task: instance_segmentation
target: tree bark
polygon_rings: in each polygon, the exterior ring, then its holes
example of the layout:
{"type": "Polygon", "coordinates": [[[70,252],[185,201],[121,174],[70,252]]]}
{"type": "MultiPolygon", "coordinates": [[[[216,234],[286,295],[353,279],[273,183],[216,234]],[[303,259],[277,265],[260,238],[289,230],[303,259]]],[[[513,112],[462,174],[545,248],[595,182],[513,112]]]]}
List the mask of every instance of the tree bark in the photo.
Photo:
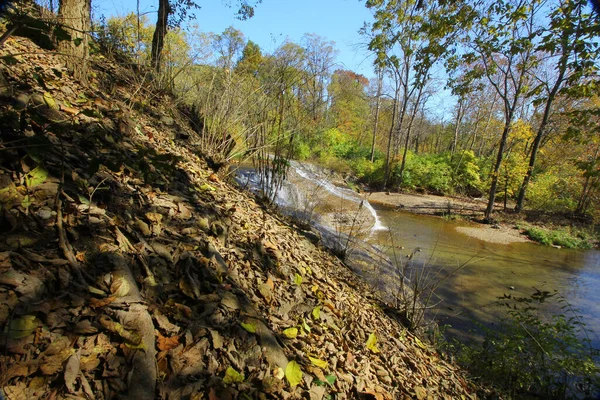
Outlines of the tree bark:
{"type": "Polygon", "coordinates": [[[374,124],[372,142],[371,147],[370,162],[374,162],[375,147],[376,143],[376,139],[378,127],[381,101],[381,97],[383,74],[383,70],[379,68],[378,73],[377,94],[375,114],[375,119],[374,124]]]}
{"type": "Polygon", "coordinates": [[[58,43],[59,51],[65,55],[65,62],[68,69],[73,75],[75,79],[79,80],[82,84],[87,85],[87,61],[89,49],[88,48],[88,35],[91,25],[91,0],[60,0],[59,5],[59,21],[71,37],[71,40],[63,40],[58,43]]]}
{"type": "Polygon", "coordinates": [[[152,42],[151,57],[151,67],[159,73],[161,68],[161,57],[164,45],[164,41],[168,28],[168,18],[172,11],[169,0],[159,0],[158,16],[152,42]]]}

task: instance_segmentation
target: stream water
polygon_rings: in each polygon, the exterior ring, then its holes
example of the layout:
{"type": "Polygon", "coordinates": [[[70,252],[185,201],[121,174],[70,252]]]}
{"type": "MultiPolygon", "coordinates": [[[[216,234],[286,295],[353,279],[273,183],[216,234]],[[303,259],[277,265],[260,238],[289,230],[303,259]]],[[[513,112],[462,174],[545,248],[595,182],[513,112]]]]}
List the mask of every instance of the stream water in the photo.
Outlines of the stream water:
{"type": "MultiPolygon", "coordinates": [[[[587,328],[589,338],[595,348],[600,348],[600,252],[595,250],[579,251],[546,247],[532,243],[497,244],[473,238],[457,231],[458,226],[473,226],[464,221],[449,221],[442,218],[412,214],[380,207],[373,207],[356,193],[333,183],[323,171],[310,165],[293,162],[286,182],[276,202],[289,212],[311,220],[317,228],[331,236],[345,232],[363,240],[362,244],[387,254],[392,263],[375,263],[359,272],[380,291],[394,291],[386,277],[393,273],[394,265],[407,265],[406,275],[414,280],[418,273],[423,284],[435,285],[436,289],[428,304],[434,306],[429,313],[441,325],[448,325],[446,334],[463,340],[478,337],[474,329],[479,324],[493,326],[498,317],[497,298],[505,294],[514,296],[529,297],[536,289],[560,294],[582,319],[587,328]]],[[[238,173],[238,182],[251,185],[256,181],[254,171],[247,168],[238,173]]]]}

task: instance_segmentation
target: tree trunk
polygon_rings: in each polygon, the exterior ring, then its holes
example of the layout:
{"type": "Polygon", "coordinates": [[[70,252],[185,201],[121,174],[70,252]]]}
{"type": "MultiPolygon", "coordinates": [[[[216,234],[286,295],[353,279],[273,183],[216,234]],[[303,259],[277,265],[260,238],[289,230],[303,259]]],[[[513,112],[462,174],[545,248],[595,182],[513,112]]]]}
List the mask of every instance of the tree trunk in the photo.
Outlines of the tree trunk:
{"type": "Polygon", "coordinates": [[[423,91],[423,85],[419,85],[419,90],[415,104],[415,105],[411,114],[407,129],[406,136],[405,145],[401,165],[399,176],[399,183],[398,188],[400,192],[402,191],[403,179],[403,174],[405,166],[410,136],[414,119],[420,102],[423,91]]]}
{"type": "Polygon", "coordinates": [[[91,0],[60,0],[59,5],[59,21],[71,37],[71,40],[65,40],[59,41],[59,51],[65,55],[65,62],[68,69],[73,75],[75,79],[79,80],[83,85],[87,85],[88,34],[91,26],[91,0]]]}
{"type": "Polygon", "coordinates": [[[381,99],[382,84],[383,74],[383,70],[378,70],[377,96],[375,114],[375,118],[373,131],[373,135],[371,147],[370,161],[373,162],[374,160],[375,149],[377,132],[378,128],[381,99]]]}
{"type": "Polygon", "coordinates": [[[158,16],[152,42],[151,57],[151,66],[158,72],[160,72],[161,64],[161,56],[164,45],[164,41],[168,28],[168,18],[172,10],[168,0],[159,0],[158,16]]]}
{"type": "Polygon", "coordinates": [[[498,176],[504,153],[508,136],[510,129],[510,124],[512,120],[512,115],[509,114],[506,119],[505,125],[503,131],[494,168],[492,172],[492,180],[490,189],[489,194],[488,204],[485,213],[485,221],[489,222],[493,213],[494,205],[498,183],[498,176]]]}
{"type": "Polygon", "coordinates": [[[562,55],[558,66],[559,74],[555,83],[546,100],[543,118],[537,131],[532,147],[531,154],[527,171],[520,188],[515,211],[519,213],[522,211],[526,192],[535,166],[537,155],[539,149],[549,121],[551,107],[558,92],[564,81],[568,62],[568,54],[566,49],[569,38],[566,35],[563,39],[563,55],[562,55]]]}
{"type": "Polygon", "coordinates": [[[397,87],[396,92],[394,97],[392,113],[392,119],[388,137],[386,157],[384,172],[384,180],[383,185],[386,190],[388,187],[389,178],[390,172],[390,166],[391,162],[390,157],[392,142],[393,133],[396,125],[396,110],[398,101],[399,93],[399,87],[397,87]]]}

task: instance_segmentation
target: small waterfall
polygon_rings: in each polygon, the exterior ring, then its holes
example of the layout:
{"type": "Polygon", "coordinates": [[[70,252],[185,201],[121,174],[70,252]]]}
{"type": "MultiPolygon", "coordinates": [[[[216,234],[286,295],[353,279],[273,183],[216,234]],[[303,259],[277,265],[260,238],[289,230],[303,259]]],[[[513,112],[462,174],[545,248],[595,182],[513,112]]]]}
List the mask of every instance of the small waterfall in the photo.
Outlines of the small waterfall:
{"type": "Polygon", "coordinates": [[[336,186],[324,177],[320,177],[318,172],[314,172],[310,170],[308,165],[293,161],[292,160],[291,166],[299,176],[314,183],[319,187],[323,188],[335,196],[358,204],[362,203],[372,216],[374,220],[374,224],[371,228],[371,232],[386,230],[388,229],[382,224],[376,211],[368,201],[350,189],[336,186]]]}

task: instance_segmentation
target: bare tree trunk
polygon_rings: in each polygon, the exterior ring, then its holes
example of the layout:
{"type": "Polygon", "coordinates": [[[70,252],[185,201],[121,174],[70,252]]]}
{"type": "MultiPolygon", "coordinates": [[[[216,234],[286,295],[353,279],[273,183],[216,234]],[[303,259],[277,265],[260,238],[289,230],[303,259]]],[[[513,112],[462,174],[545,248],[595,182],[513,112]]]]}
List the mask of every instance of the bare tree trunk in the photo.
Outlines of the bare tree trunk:
{"type": "Polygon", "coordinates": [[[164,41],[168,28],[168,18],[172,10],[168,0],[159,0],[158,17],[155,29],[153,36],[151,54],[151,66],[158,72],[160,72],[161,64],[161,56],[164,45],[164,41]]]}
{"type": "Polygon", "coordinates": [[[505,126],[504,127],[502,137],[499,146],[496,160],[492,174],[492,179],[491,186],[489,192],[489,196],[488,203],[487,207],[485,211],[485,220],[489,222],[493,213],[494,205],[498,183],[499,178],[498,176],[500,168],[502,162],[507,140],[510,129],[510,124],[512,121],[512,115],[509,114],[506,118],[505,126]]]}
{"type": "Polygon", "coordinates": [[[83,85],[87,85],[87,70],[88,46],[88,35],[91,25],[91,0],[60,0],[59,5],[59,21],[71,36],[71,40],[64,40],[59,42],[59,51],[65,55],[65,62],[68,69],[73,75],[75,79],[79,80],[83,85]]]}
{"type": "Polygon", "coordinates": [[[373,131],[373,135],[371,147],[370,161],[372,162],[374,161],[374,157],[376,141],[377,131],[378,129],[379,117],[381,102],[382,81],[383,79],[383,71],[381,68],[378,72],[377,94],[375,114],[375,118],[373,131]]]}

